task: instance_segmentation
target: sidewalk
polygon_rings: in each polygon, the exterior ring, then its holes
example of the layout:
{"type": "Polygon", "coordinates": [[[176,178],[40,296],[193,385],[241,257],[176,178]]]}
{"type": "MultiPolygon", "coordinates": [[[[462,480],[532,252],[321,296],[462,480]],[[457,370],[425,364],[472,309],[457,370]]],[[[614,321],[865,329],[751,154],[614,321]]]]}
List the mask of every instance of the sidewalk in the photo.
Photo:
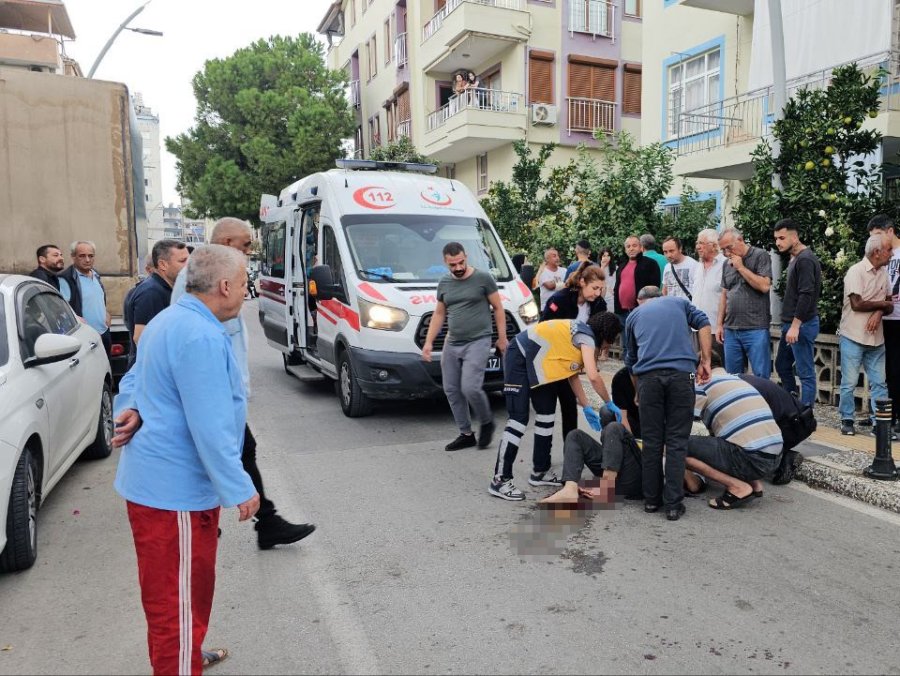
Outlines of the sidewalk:
{"type": "MultiPolygon", "coordinates": [[[[810,487],[829,491],[852,498],[877,507],[900,513],[900,482],[874,480],[863,475],[863,470],[871,464],[875,453],[875,439],[868,431],[872,428],[858,426],[856,436],[843,436],[835,425],[839,418],[835,408],[823,405],[817,405],[818,430],[807,440],[796,448],[804,457],[804,461],[796,475],[796,479],[807,483],[810,487]]],[[[622,365],[619,360],[611,359],[600,366],[607,384],[622,365]]],[[[900,443],[893,442],[892,454],[895,461],[900,460],[900,443]]],[[[589,396],[593,394],[590,385],[585,378],[584,384],[589,396]]]]}

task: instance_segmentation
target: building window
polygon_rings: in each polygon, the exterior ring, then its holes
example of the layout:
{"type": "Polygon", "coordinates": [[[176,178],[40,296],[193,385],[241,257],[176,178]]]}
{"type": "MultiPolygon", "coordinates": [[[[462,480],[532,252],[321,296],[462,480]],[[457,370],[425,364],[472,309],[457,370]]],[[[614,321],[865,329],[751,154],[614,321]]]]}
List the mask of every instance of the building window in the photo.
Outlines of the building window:
{"type": "Polygon", "coordinates": [[[476,155],[477,190],[480,194],[488,190],[488,159],[487,154],[476,155]]]}
{"type": "Polygon", "coordinates": [[[452,180],[455,179],[455,163],[448,163],[443,166],[444,169],[445,177],[452,180]]]}
{"type": "Polygon", "coordinates": [[[623,82],[623,113],[640,115],[641,111],[641,99],[642,69],[641,65],[627,64],[624,67],[623,82]]]}
{"type": "Polygon", "coordinates": [[[384,61],[385,65],[390,65],[392,54],[391,23],[390,18],[384,21],[383,32],[383,39],[384,61]]]}
{"type": "Polygon", "coordinates": [[[632,17],[641,17],[641,0],[624,0],[624,15],[632,17]]]}
{"type": "Polygon", "coordinates": [[[377,74],[377,61],[378,57],[377,50],[377,43],[376,36],[373,34],[368,44],[369,79],[374,78],[377,74]]]}
{"type": "Polygon", "coordinates": [[[350,16],[350,25],[351,27],[355,26],[356,20],[356,0],[350,0],[348,7],[348,12],[350,16]]]}
{"type": "Polygon", "coordinates": [[[569,0],[569,32],[582,32],[609,37],[613,37],[613,3],[607,0],[569,0]]]}
{"type": "Polygon", "coordinates": [[[145,202],[150,202],[151,197],[149,193],[145,193],[145,202]]]}
{"type": "Polygon", "coordinates": [[[381,145],[380,128],[380,116],[377,114],[369,119],[369,133],[370,149],[381,145]]]}
{"type": "Polygon", "coordinates": [[[145,177],[144,182],[145,187],[149,187],[150,183],[150,181],[147,177],[146,179],[145,177]]]}
{"type": "Polygon", "coordinates": [[[668,134],[671,139],[708,131],[716,126],[715,121],[716,111],[709,107],[719,102],[720,96],[721,68],[721,50],[718,48],[681,61],[670,66],[668,70],[668,134]]]}
{"type": "Polygon", "coordinates": [[[615,129],[616,73],[618,62],[574,55],[569,57],[568,86],[568,129],[570,133],[574,131],[591,133],[596,129],[611,131],[615,129]]]}
{"type": "Polygon", "coordinates": [[[554,53],[537,50],[530,50],[529,55],[528,94],[530,103],[545,103],[550,104],[554,103],[554,53]]]}

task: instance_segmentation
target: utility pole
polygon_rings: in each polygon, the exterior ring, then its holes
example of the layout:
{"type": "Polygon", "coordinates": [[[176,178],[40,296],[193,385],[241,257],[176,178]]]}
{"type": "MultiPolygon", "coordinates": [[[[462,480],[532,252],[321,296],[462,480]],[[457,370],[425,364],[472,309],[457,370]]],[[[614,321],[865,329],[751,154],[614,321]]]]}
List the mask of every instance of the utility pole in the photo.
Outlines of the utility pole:
{"type": "Polygon", "coordinates": [[[147,0],[135,10],[121,23],[108,40],[96,58],[87,76],[88,80],[92,78],[99,65],[118,36],[125,29],[144,34],[156,36],[162,36],[163,32],[146,29],[136,28],[128,28],[128,24],[139,14],[144,10],[144,8],[153,0],[147,0]]]}
{"type": "MultiPolygon", "coordinates": [[[[773,88],[774,122],[783,119],[787,97],[785,51],[784,33],[781,6],[781,0],[768,0],[773,76],[773,88]]],[[[780,156],[780,143],[774,136],[772,153],[774,160],[780,156]]],[[[780,190],[782,187],[781,176],[776,172],[772,177],[773,187],[780,190]]]]}

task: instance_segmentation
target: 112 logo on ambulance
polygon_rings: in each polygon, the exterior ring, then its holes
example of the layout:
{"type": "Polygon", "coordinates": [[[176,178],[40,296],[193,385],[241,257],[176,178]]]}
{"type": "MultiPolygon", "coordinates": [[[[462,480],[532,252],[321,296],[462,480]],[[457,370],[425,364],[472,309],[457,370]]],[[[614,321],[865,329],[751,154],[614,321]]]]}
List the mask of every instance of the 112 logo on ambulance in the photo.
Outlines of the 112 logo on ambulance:
{"type": "Polygon", "coordinates": [[[359,188],[353,194],[353,200],[362,207],[379,210],[392,208],[396,203],[391,191],[381,186],[370,185],[359,188]]]}

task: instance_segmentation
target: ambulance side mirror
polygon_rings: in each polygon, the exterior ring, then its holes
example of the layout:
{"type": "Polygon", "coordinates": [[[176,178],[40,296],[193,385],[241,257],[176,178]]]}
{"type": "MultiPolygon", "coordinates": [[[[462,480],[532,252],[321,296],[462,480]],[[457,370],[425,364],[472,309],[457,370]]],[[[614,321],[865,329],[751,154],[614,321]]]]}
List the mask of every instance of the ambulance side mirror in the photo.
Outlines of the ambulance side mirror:
{"type": "Polygon", "coordinates": [[[535,275],[535,270],[532,264],[523,264],[521,268],[520,275],[521,280],[525,283],[528,288],[532,288],[533,283],[535,275]]]}
{"type": "Polygon", "coordinates": [[[308,284],[309,295],[319,300],[329,300],[334,297],[335,290],[332,271],[329,265],[317,265],[310,270],[308,284]]]}

